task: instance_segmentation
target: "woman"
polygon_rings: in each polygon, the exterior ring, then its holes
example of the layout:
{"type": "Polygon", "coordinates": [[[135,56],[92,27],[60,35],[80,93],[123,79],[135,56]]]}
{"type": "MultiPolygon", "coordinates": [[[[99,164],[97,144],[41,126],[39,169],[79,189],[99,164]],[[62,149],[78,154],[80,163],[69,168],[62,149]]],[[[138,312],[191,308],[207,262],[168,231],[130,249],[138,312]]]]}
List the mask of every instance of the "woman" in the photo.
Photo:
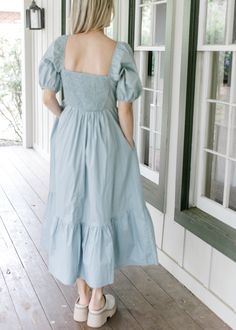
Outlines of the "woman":
{"type": "Polygon", "coordinates": [[[100,327],[116,312],[115,298],[110,294],[103,294],[103,286],[114,283],[114,269],[127,265],[139,265],[158,264],[153,225],[144,200],[137,152],[133,137],[133,121],[132,102],[140,96],[142,87],[133,55],[132,48],[124,41],[115,41],[104,35],[104,27],[109,26],[114,9],[113,0],[76,0],[72,6],[71,24],[72,30],[71,34],[58,37],[48,48],[41,60],[39,68],[39,82],[43,92],[43,103],[56,116],[50,137],[51,155],[49,191],[42,229],[41,242],[48,252],[48,270],[65,285],[77,283],[79,296],[75,303],[74,316],[75,321],[87,321],[89,327],[100,327]],[[56,94],[63,87],[64,96],[62,106],[57,102],[56,94]]]}

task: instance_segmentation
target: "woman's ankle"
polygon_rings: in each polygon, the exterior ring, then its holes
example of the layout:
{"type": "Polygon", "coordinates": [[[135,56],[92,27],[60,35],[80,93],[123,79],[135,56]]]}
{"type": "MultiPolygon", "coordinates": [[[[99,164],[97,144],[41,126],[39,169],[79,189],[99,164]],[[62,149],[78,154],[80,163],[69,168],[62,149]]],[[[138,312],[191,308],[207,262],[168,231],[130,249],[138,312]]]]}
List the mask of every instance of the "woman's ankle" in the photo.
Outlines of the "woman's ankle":
{"type": "Polygon", "coordinates": [[[77,281],[77,287],[78,293],[80,297],[80,304],[85,305],[89,303],[91,296],[91,291],[90,287],[87,284],[83,279],[78,278],[77,281]]]}
{"type": "Polygon", "coordinates": [[[84,293],[84,291],[79,293],[80,299],[80,304],[85,305],[89,304],[89,303],[91,299],[91,294],[90,289],[89,291],[85,291],[84,293]]]}
{"type": "Polygon", "coordinates": [[[103,293],[100,295],[101,294],[97,295],[92,295],[89,303],[89,307],[93,310],[97,310],[101,309],[104,305],[105,303],[105,299],[103,293]]]}

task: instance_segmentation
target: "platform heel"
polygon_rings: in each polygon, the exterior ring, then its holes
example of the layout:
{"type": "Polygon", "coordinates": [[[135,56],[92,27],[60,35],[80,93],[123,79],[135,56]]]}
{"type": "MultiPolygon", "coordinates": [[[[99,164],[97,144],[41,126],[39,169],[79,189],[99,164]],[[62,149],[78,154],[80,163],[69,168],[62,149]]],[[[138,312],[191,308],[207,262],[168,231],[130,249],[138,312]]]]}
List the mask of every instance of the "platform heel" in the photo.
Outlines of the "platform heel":
{"type": "Polygon", "coordinates": [[[92,310],[89,308],[87,321],[87,325],[90,327],[94,328],[98,328],[105,324],[108,318],[110,318],[115,314],[116,310],[116,304],[114,296],[110,294],[103,294],[105,301],[104,307],[98,310],[92,310]]]}

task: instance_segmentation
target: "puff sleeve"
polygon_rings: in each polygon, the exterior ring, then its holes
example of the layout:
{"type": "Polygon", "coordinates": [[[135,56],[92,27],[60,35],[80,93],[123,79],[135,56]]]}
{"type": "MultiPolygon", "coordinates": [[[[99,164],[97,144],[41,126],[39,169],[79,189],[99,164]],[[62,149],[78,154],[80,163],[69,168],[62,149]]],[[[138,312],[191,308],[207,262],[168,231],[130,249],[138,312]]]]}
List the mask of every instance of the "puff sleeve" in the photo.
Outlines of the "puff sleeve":
{"type": "Polygon", "coordinates": [[[39,66],[39,84],[42,90],[43,89],[48,89],[57,92],[62,88],[61,78],[60,68],[57,64],[58,61],[56,57],[57,55],[57,43],[56,45],[57,40],[56,40],[51,43],[51,44],[46,51],[40,61],[39,66]]]}
{"type": "Polygon", "coordinates": [[[132,47],[127,43],[123,41],[123,49],[121,58],[120,62],[119,79],[117,83],[116,93],[116,97],[118,101],[132,102],[140,96],[142,91],[142,84],[138,73],[137,68],[134,57],[132,47]]]}

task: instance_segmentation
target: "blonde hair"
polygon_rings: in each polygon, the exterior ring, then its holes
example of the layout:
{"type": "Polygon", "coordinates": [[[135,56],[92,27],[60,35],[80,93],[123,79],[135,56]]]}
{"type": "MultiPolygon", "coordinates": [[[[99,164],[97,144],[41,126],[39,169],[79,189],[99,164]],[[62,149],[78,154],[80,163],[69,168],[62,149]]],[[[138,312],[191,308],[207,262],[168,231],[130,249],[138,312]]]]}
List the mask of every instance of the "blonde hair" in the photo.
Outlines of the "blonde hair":
{"type": "Polygon", "coordinates": [[[91,30],[99,30],[105,27],[109,26],[114,17],[115,13],[114,0],[72,0],[71,6],[70,19],[70,30],[72,34],[87,32],[91,30]]]}

